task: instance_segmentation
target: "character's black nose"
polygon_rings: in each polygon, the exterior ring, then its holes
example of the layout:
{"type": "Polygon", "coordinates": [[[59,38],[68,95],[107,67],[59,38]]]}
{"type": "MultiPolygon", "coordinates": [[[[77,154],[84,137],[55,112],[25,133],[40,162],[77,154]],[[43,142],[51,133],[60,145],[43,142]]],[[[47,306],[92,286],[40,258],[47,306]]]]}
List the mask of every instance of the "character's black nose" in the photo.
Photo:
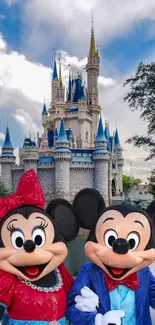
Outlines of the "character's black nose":
{"type": "Polygon", "coordinates": [[[31,240],[27,240],[25,241],[23,246],[26,252],[30,253],[34,251],[36,246],[34,242],[31,240]]]}
{"type": "Polygon", "coordinates": [[[126,254],[128,252],[129,248],[130,248],[129,243],[126,239],[120,238],[116,239],[113,243],[113,251],[118,254],[126,254]]]}

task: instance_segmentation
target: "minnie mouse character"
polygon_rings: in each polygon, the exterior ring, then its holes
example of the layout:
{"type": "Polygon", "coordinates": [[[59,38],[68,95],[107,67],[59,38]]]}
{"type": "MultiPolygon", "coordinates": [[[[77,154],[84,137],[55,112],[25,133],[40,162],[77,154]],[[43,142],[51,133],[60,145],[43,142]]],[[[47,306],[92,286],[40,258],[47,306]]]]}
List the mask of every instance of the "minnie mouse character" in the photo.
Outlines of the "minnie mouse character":
{"type": "Polygon", "coordinates": [[[65,200],[61,199],[55,199],[51,201],[47,207],[46,212],[43,210],[44,206],[44,198],[41,186],[38,178],[34,170],[30,170],[21,177],[16,193],[4,198],[0,198],[0,298],[0,320],[6,308],[8,311],[10,325],[42,325],[55,324],[66,325],[67,321],[65,316],[66,308],[66,298],[74,280],[63,264],[68,252],[66,242],[74,239],[78,233],[79,229],[75,211],[71,204],[65,200]]]}
{"type": "Polygon", "coordinates": [[[66,315],[73,325],[89,325],[93,324],[98,325],[152,325],[149,306],[152,306],[155,310],[155,279],[148,267],[155,259],[153,224],[147,212],[133,205],[125,204],[114,205],[106,208],[100,194],[93,190],[84,189],[78,193],[74,200],[73,205],[77,212],[81,226],[90,231],[85,248],[85,252],[87,256],[92,262],[83,266],[81,271],[76,279],[68,296],[67,311],[66,315]]]}

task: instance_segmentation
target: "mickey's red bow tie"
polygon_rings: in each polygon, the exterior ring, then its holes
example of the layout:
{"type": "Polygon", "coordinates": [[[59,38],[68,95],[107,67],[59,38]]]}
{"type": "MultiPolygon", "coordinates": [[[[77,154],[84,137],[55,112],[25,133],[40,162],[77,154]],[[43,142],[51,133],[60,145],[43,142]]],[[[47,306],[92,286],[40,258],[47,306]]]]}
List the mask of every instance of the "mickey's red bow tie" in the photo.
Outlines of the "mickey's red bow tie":
{"type": "Polygon", "coordinates": [[[104,277],[106,286],[109,292],[110,291],[111,291],[118,287],[120,285],[124,285],[131,289],[132,290],[137,291],[139,287],[139,280],[137,274],[138,273],[134,273],[128,276],[122,280],[113,280],[109,275],[105,273],[104,277]]]}

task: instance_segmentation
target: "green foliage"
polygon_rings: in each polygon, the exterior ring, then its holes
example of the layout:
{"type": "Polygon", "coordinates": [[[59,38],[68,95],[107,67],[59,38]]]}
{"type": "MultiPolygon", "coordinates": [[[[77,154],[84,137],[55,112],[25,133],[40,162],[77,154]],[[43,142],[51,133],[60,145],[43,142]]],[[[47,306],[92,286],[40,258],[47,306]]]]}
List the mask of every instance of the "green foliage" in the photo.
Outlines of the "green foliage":
{"type": "Polygon", "coordinates": [[[136,135],[131,138],[127,140],[127,143],[132,143],[136,146],[139,147],[147,145],[150,151],[149,156],[145,159],[147,160],[151,159],[155,157],[155,142],[154,138],[155,126],[155,63],[153,62],[149,64],[145,64],[141,62],[136,69],[135,76],[131,76],[131,78],[127,79],[123,86],[128,86],[131,88],[125,97],[124,101],[128,102],[128,106],[132,111],[139,110],[141,119],[147,122],[147,132],[146,136],[140,136],[136,135]]]}
{"type": "Polygon", "coordinates": [[[149,182],[149,186],[150,190],[149,191],[153,196],[155,199],[155,168],[151,173],[150,177],[148,178],[149,182]]]}
{"type": "Polygon", "coordinates": [[[137,178],[133,178],[129,176],[125,175],[123,175],[123,191],[125,194],[129,193],[134,186],[139,184],[143,181],[141,179],[137,178]]]}
{"type": "Polygon", "coordinates": [[[10,195],[11,194],[11,190],[9,190],[1,181],[0,183],[0,197],[4,197],[10,195]]]}

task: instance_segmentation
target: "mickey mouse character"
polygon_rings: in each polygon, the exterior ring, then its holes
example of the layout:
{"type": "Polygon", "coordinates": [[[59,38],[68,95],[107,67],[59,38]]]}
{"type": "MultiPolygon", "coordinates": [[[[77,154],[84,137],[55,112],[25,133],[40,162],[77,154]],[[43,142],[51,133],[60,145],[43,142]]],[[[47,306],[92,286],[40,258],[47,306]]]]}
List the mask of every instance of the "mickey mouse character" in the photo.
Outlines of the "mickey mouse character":
{"type": "Polygon", "coordinates": [[[67,311],[66,315],[73,325],[89,325],[93,324],[98,325],[152,325],[149,307],[152,306],[155,310],[155,279],[148,267],[155,259],[154,239],[153,226],[150,218],[147,212],[134,205],[122,204],[110,206],[106,208],[103,200],[97,191],[84,189],[78,193],[74,200],[73,205],[78,213],[79,221],[82,227],[90,230],[85,249],[85,255],[93,262],[84,265],[74,283],[68,296],[67,311]]]}
{"type": "Polygon", "coordinates": [[[66,325],[67,321],[65,316],[66,306],[66,298],[73,282],[73,279],[63,264],[68,252],[66,242],[75,238],[78,233],[79,229],[78,223],[75,211],[70,203],[62,199],[55,199],[51,201],[47,207],[46,212],[43,210],[44,206],[44,198],[41,186],[38,178],[34,170],[30,170],[21,177],[16,193],[4,198],[0,198],[0,299],[0,318],[1,320],[5,309],[8,309],[9,325],[51,325],[55,324],[66,325]]]}

